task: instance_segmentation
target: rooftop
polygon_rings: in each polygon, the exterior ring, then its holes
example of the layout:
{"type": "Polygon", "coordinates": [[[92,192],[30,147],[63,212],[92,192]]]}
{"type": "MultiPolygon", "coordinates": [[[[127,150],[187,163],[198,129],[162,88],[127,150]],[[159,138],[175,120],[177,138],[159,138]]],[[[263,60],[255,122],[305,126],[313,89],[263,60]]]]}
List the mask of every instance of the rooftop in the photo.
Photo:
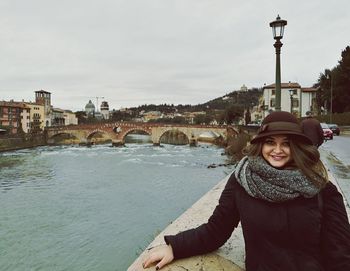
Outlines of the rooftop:
{"type": "MultiPolygon", "coordinates": [[[[290,89],[291,88],[301,88],[300,84],[295,82],[290,82],[292,83],[281,83],[281,89],[284,88],[290,89]]],[[[269,84],[271,85],[264,86],[263,89],[270,88],[275,88],[275,84],[269,84]]]]}
{"type": "Polygon", "coordinates": [[[38,90],[40,91],[35,91],[35,93],[41,93],[50,94],[52,93],[42,90],[38,90]]]}

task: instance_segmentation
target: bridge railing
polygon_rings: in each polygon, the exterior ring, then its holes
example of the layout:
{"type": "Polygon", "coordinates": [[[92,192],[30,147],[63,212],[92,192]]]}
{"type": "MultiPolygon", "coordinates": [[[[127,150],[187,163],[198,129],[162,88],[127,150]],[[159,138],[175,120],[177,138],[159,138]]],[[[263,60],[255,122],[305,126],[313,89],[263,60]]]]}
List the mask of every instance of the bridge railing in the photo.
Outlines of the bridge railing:
{"type": "Polygon", "coordinates": [[[200,128],[217,129],[226,129],[232,126],[228,125],[209,125],[187,124],[180,124],[158,123],[136,122],[115,122],[111,123],[106,123],[84,124],[73,125],[63,126],[57,126],[45,127],[45,130],[65,130],[88,129],[93,129],[99,127],[111,128],[112,127],[145,127],[149,128],[154,127],[175,127],[173,128],[180,127],[200,128]]]}

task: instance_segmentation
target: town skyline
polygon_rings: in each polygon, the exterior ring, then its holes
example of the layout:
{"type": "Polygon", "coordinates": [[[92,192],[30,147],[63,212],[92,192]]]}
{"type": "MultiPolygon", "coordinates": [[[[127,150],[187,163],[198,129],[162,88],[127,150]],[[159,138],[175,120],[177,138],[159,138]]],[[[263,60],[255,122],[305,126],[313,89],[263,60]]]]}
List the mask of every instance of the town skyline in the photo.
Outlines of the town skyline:
{"type": "Polygon", "coordinates": [[[1,100],[33,101],[33,93],[41,89],[52,93],[55,106],[75,111],[82,110],[90,99],[96,104],[95,96],[105,97],[111,108],[134,107],[144,104],[199,104],[224,95],[245,85],[249,88],[258,88],[275,81],[275,55],[274,42],[269,24],[278,14],[287,21],[281,54],[281,68],[282,82],[298,82],[305,87],[311,87],[317,80],[320,73],[337,65],[342,51],[349,43],[346,27],[350,22],[347,11],[350,7],[350,2],[343,0],[337,1],[337,5],[324,1],[310,1],[296,5],[293,1],[271,1],[265,4],[255,0],[248,3],[237,1],[146,1],[85,1],[75,1],[51,3],[39,0],[19,4],[15,1],[3,0],[1,6],[0,13],[2,20],[1,57],[0,70],[2,77],[0,88],[1,100]]]}

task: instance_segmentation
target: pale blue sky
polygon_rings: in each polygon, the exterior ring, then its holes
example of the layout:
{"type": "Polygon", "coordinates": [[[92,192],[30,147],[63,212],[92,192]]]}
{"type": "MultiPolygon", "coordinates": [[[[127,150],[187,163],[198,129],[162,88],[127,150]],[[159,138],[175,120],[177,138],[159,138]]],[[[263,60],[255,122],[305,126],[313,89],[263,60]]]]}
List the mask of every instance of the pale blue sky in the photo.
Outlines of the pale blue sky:
{"type": "Polygon", "coordinates": [[[278,14],[287,21],[281,56],[283,82],[296,81],[307,88],[317,81],[320,72],[337,64],[342,50],[350,43],[349,17],[350,1],[346,0],[329,1],[323,0],[294,1],[258,0],[246,1],[230,0],[37,0],[0,0],[0,99],[34,100],[34,91],[42,89],[52,92],[53,106],[80,111],[91,98],[104,96],[112,108],[128,107],[149,103],[195,104],[204,102],[240,88],[244,84],[249,87],[262,87],[264,83],[273,83],[275,76],[275,52],[270,24],[278,14]]]}

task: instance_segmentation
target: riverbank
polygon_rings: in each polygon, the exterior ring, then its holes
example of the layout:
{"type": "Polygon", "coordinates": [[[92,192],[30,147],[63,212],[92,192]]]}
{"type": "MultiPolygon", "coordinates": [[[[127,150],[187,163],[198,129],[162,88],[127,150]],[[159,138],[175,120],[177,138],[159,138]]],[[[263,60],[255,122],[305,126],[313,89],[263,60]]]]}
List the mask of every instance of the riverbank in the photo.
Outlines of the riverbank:
{"type": "Polygon", "coordinates": [[[47,145],[45,135],[42,133],[38,134],[30,135],[25,135],[18,137],[0,137],[0,152],[10,151],[22,149],[38,147],[39,146],[43,146],[47,145]]]}
{"type": "MultiPolygon", "coordinates": [[[[244,268],[245,248],[241,225],[241,224],[236,228],[230,238],[222,247],[215,251],[208,254],[175,261],[171,264],[163,268],[164,271],[172,271],[189,270],[193,271],[208,270],[242,271],[244,268]]],[[[175,234],[181,231],[196,227],[206,222],[212,213],[218,203],[218,200],[224,188],[229,176],[228,176],[222,180],[207,193],[191,207],[172,223],[161,232],[150,244],[147,248],[134,262],[128,269],[128,271],[139,271],[144,270],[142,266],[142,260],[148,254],[149,249],[159,245],[164,244],[164,235],[175,234]]],[[[338,187],[338,190],[342,192],[342,188],[332,173],[328,169],[330,181],[338,187]]],[[[350,207],[344,196],[344,201],[347,211],[350,220],[350,207]]],[[[154,271],[155,270],[154,266],[145,270],[154,271]]]]}

